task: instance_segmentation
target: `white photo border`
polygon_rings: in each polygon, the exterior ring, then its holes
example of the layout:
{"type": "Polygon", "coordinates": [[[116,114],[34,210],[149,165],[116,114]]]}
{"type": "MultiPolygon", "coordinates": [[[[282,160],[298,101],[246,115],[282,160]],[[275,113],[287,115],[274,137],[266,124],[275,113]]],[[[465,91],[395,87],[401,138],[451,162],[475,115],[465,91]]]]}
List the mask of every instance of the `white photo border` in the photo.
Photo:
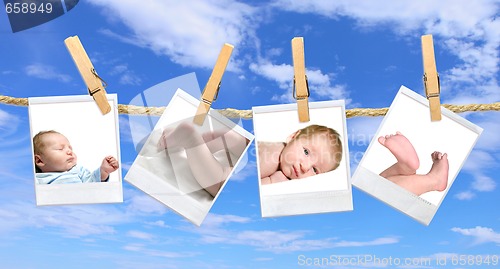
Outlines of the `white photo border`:
{"type": "MultiPolygon", "coordinates": [[[[350,168],[347,131],[344,100],[336,100],[334,101],[309,102],[310,121],[305,123],[299,123],[297,109],[297,104],[289,104],[253,107],[254,132],[257,138],[255,143],[258,174],[259,190],[261,206],[261,213],[262,217],[272,217],[335,212],[353,211],[352,191],[350,179],[350,168]],[[294,131],[312,124],[326,125],[328,128],[330,124],[325,124],[325,117],[333,118],[339,121],[337,130],[341,136],[343,145],[343,154],[339,171],[335,170],[309,178],[277,183],[263,186],[261,183],[257,142],[263,133],[260,129],[260,115],[265,115],[268,119],[271,112],[279,118],[282,113],[286,113],[287,118],[293,126],[289,127],[286,134],[288,135],[294,131]],[[335,183],[331,181],[332,173],[338,173],[342,175],[340,179],[345,179],[340,188],[335,183]],[[318,188],[318,180],[330,179],[324,189],[318,188]],[[335,114],[320,113],[326,109],[337,110],[335,114]]],[[[281,142],[287,136],[279,135],[280,138],[276,137],[270,139],[281,142]]],[[[269,131],[264,139],[269,141],[269,131]]]]}
{"type": "MultiPolygon", "coordinates": [[[[144,160],[141,160],[146,147],[144,146],[132,165],[125,177],[125,180],[171,209],[194,224],[200,226],[218,197],[222,192],[228,181],[236,170],[238,170],[238,166],[247,153],[248,149],[254,138],[252,134],[219,113],[211,108],[204,121],[216,121],[226,126],[230,126],[241,135],[249,140],[242,154],[234,165],[232,170],[225,180],[223,184],[215,197],[209,198],[209,194],[203,196],[198,194],[189,194],[180,189],[180,186],[175,186],[166,182],[154,173],[141,165],[144,160]]],[[[162,127],[187,118],[193,118],[200,101],[181,89],[177,89],[165,110],[145,143],[146,146],[159,137],[155,135],[162,127]],[[183,115],[178,112],[173,110],[173,103],[182,101],[192,106],[188,115],[183,115]]]]}
{"type": "MultiPolygon", "coordinates": [[[[352,184],[359,189],[389,205],[425,225],[429,225],[432,220],[458,174],[477,141],[483,129],[441,106],[441,111],[443,118],[456,123],[474,134],[475,136],[468,150],[460,164],[455,166],[457,171],[454,174],[448,173],[448,183],[446,189],[430,200],[429,192],[418,196],[373,172],[373,170],[367,169],[364,164],[377,143],[377,138],[383,134],[381,132],[387,122],[401,110],[394,110],[398,102],[404,98],[408,98],[424,109],[427,114],[423,114],[419,116],[428,118],[428,123],[432,126],[439,126],[440,122],[431,122],[428,100],[422,96],[403,86],[401,86],[388,111],[381,123],[357,168],[352,178],[352,184]]],[[[426,132],[427,136],[432,137],[436,133],[426,132]]],[[[436,145],[440,141],[428,140],[436,145]]],[[[418,147],[415,147],[418,153],[418,147]]],[[[450,161],[450,154],[448,158],[450,161]]]]}
{"type": "MultiPolygon", "coordinates": [[[[119,168],[114,172],[110,174],[110,181],[108,182],[77,184],[52,184],[46,185],[37,183],[35,175],[35,166],[32,161],[36,201],[36,206],[53,205],[86,204],[111,203],[123,203],[123,195],[119,131],[118,108],[118,100],[116,94],[107,94],[106,96],[112,110],[106,115],[102,115],[93,98],[88,95],[66,96],[40,97],[32,97],[28,98],[28,104],[30,128],[31,148],[33,154],[33,143],[32,139],[37,132],[42,130],[34,130],[33,121],[38,121],[36,113],[38,105],[72,104],[72,107],[64,111],[60,111],[61,115],[83,117],[103,123],[113,131],[113,143],[109,145],[116,153],[115,157],[119,163],[119,168]],[[95,105],[95,109],[88,109],[84,111],[77,109],[78,105],[90,106],[95,105]],[[69,110],[75,108],[74,112],[69,110]],[[107,124],[110,122],[115,122],[112,124],[107,124]]],[[[92,144],[92,139],[100,139],[98,131],[89,137],[81,137],[92,144]]],[[[65,125],[73,125],[66,122],[65,125]]]]}

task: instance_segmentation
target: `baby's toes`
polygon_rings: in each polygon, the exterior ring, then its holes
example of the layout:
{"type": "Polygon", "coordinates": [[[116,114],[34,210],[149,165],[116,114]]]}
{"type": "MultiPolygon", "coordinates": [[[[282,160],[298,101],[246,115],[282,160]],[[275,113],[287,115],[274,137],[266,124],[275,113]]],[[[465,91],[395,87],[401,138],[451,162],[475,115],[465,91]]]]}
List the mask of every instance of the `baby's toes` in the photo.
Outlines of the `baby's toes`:
{"type": "Polygon", "coordinates": [[[431,158],[434,160],[440,160],[442,158],[442,154],[440,152],[436,151],[431,154],[431,158]]]}

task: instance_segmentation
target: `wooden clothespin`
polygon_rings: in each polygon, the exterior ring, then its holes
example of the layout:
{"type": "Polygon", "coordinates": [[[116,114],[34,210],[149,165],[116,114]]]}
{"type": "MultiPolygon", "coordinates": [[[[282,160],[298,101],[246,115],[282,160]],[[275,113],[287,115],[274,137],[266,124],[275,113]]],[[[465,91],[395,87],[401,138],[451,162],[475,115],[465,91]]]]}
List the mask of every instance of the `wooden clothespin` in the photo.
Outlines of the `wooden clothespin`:
{"type": "Polygon", "coordinates": [[[199,105],[195,116],[193,122],[198,125],[202,125],[209,110],[213,101],[216,101],[220,87],[222,77],[224,73],[234,47],[232,44],[225,43],[221,50],[211,75],[203,91],[199,105]]]}
{"type": "Polygon", "coordinates": [[[107,86],[106,82],[99,77],[92,64],[77,35],[66,39],[65,40],[65,44],[75,63],[84,81],[87,86],[89,94],[93,97],[101,112],[104,115],[111,111],[111,108],[107,100],[105,88],[107,86]],[[104,87],[102,83],[102,82],[104,82],[104,87]]]}
{"type": "Polygon", "coordinates": [[[294,69],[293,96],[297,100],[298,108],[299,122],[307,122],[310,120],[309,115],[309,108],[308,103],[309,91],[306,73],[305,70],[304,44],[303,37],[296,37],[292,39],[292,53],[294,69]]]}
{"type": "Polygon", "coordinates": [[[429,104],[431,116],[431,121],[440,121],[441,119],[440,89],[440,84],[439,77],[436,66],[434,50],[432,35],[424,35],[421,37],[422,45],[422,52],[423,60],[424,74],[423,78],[425,91],[427,99],[429,100],[429,104]]]}

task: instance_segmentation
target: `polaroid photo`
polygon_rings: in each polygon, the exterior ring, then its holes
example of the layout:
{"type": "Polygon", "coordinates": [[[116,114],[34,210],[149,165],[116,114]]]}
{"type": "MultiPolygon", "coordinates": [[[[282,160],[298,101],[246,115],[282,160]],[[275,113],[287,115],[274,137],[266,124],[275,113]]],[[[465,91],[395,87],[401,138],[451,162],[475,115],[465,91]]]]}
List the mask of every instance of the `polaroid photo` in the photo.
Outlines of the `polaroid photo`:
{"type": "Polygon", "coordinates": [[[352,178],[352,184],[362,190],[413,218],[425,225],[429,225],[467,158],[482,132],[481,128],[441,106],[442,117],[441,121],[430,122],[430,111],[427,99],[407,88],[402,85],[391,106],[358,166],[352,178]]]}
{"type": "Polygon", "coordinates": [[[348,143],[344,101],[309,102],[310,122],[300,123],[298,119],[297,105],[293,104],[253,107],[253,115],[254,131],[256,138],[256,149],[260,198],[261,202],[261,213],[263,217],[270,217],[346,211],[351,211],[353,207],[350,179],[348,143]]]}
{"type": "Polygon", "coordinates": [[[202,126],[196,125],[193,121],[200,101],[178,88],[138,155],[124,179],[167,206],[196,225],[200,226],[216,199],[235,170],[240,162],[247,160],[246,152],[254,136],[237,124],[212,109],[208,113],[202,126]]]}
{"type": "Polygon", "coordinates": [[[93,98],[87,95],[83,96],[36,97],[28,98],[29,106],[29,116],[33,166],[36,201],[37,206],[46,205],[87,204],[104,203],[118,203],[123,202],[118,115],[118,103],[116,94],[108,94],[107,99],[112,109],[107,115],[102,115],[93,98]]]}

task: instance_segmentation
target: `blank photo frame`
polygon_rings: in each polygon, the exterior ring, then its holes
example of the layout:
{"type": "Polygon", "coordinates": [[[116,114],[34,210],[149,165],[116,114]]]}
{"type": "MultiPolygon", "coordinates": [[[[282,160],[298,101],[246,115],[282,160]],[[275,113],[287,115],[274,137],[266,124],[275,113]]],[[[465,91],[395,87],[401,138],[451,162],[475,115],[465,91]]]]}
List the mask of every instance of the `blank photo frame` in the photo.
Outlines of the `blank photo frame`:
{"type": "MultiPolygon", "coordinates": [[[[402,86],[396,96],[387,114],[384,118],[377,132],[360,162],[352,178],[352,184],[362,190],[424,224],[428,225],[436,213],[448,191],[474,146],[482,131],[481,128],[441,106],[442,121],[431,122],[428,100],[420,95],[403,86],[402,86]],[[379,175],[384,170],[396,163],[396,159],[392,153],[378,141],[378,137],[397,133],[402,133],[413,146],[419,159],[420,165],[416,172],[417,175],[424,175],[429,172],[433,164],[431,154],[436,151],[447,154],[449,166],[447,180],[444,184],[446,188],[442,191],[431,191],[418,195],[412,190],[402,184],[409,177],[397,178],[402,180],[395,183],[379,175]]],[[[419,178],[411,183],[415,183],[432,182],[426,178],[419,178]]]]}
{"type": "MultiPolygon", "coordinates": [[[[109,155],[115,157],[119,164],[119,168],[110,174],[107,182],[62,184],[39,184],[34,176],[36,199],[36,205],[92,204],[97,203],[119,203],[123,201],[118,116],[118,103],[116,94],[107,94],[107,99],[112,109],[107,115],[102,115],[93,98],[87,95],[79,96],[39,97],[28,98],[29,108],[30,134],[32,139],[39,131],[55,130],[65,136],[70,142],[74,152],[77,156],[78,164],[91,171],[99,169],[103,159],[109,155]]],[[[35,172],[33,145],[31,139],[33,157],[32,162],[34,174],[35,172]]]]}
{"type": "Polygon", "coordinates": [[[332,171],[305,178],[264,185],[261,182],[261,170],[258,164],[258,177],[262,217],[270,217],[331,212],[349,211],[353,209],[350,179],[348,144],[344,100],[337,101],[315,102],[309,102],[310,122],[300,123],[298,119],[297,104],[291,104],[268,106],[253,107],[253,114],[254,132],[256,137],[257,165],[259,161],[259,142],[285,142],[287,137],[298,130],[313,124],[322,125],[336,130],[340,135],[342,143],[342,157],[339,167],[332,171]]]}
{"type": "MultiPolygon", "coordinates": [[[[200,226],[218,196],[239,163],[244,158],[249,146],[253,139],[253,135],[238,125],[211,109],[205,119],[203,126],[199,127],[195,126],[199,130],[206,132],[218,131],[222,130],[235,132],[248,142],[243,142],[243,153],[239,156],[233,156],[226,150],[221,150],[214,153],[213,157],[228,167],[233,168],[226,178],[220,180],[222,185],[215,198],[202,187],[193,174],[188,161],[187,150],[158,150],[158,144],[165,129],[173,130],[182,123],[192,122],[197,110],[200,101],[178,88],[138,155],[124,179],[167,206],[196,225],[200,226]],[[231,164],[224,162],[229,159],[231,164]]],[[[203,168],[208,172],[208,167],[203,168]]],[[[202,166],[202,162],[197,162],[202,166]]]]}

